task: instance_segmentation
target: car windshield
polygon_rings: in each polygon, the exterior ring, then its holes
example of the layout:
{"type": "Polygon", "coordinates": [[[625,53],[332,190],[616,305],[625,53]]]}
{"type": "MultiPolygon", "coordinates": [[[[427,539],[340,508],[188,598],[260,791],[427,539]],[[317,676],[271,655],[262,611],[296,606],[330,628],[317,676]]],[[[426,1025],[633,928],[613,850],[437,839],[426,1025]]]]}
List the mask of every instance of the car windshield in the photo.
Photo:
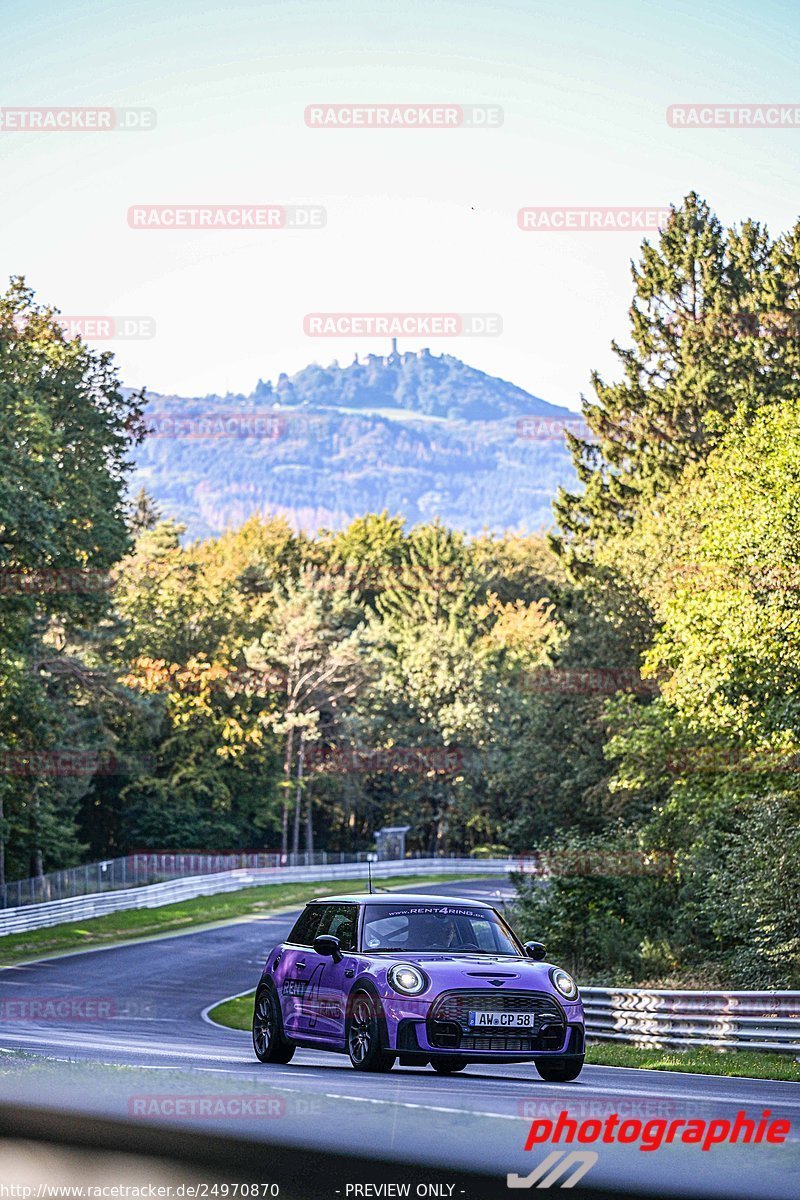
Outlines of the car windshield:
{"type": "Polygon", "coordinates": [[[449,953],[478,953],[519,957],[522,953],[511,933],[498,916],[490,910],[463,906],[413,905],[390,907],[386,905],[368,905],[365,911],[362,946],[365,951],[379,952],[383,951],[408,952],[443,951],[449,953]]]}

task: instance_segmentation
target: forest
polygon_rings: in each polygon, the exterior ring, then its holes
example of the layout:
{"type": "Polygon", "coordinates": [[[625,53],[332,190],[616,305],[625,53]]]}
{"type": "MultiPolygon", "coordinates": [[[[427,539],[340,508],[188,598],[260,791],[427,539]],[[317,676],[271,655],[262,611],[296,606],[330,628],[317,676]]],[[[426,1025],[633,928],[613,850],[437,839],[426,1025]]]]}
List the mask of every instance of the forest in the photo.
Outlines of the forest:
{"type": "Polygon", "coordinates": [[[146,398],[122,387],[111,356],[65,336],[56,315],[18,278],[0,298],[0,869],[3,881],[141,849],[369,849],[381,825],[409,825],[408,848],[432,854],[537,854],[548,876],[547,888],[520,880],[519,922],[545,936],[559,962],[598,982],[741,988],[800,987],[800,399],[800,225],[774,238],[756,219],[726,228],[703,199],[691,192],[633,264],[629,328],[614,347],[621,368],[615,382],[595,375],[582,411],[590,436],[566,435],[578,485],[558,491],[549,533],[465,533],[435,518],[413,522],[394,511],[363,512],[343,527],[306,535],[278,515],[255,515],[214,537],[195,538],[145,490],[130,487],[136,454],[147,436],[146,398]]]}

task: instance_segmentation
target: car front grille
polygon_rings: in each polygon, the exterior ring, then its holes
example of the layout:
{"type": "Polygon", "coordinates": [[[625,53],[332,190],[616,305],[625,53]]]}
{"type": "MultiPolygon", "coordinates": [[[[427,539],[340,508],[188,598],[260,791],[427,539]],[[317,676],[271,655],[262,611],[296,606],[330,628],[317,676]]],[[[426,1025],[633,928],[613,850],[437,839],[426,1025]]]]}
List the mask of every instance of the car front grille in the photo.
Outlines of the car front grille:
{"type": "Polygon", "coordinates": [[[566,1022],[564,1012],[552,996],[545,992],[510,990],[501,992],[482,989],[450,991],[440,996],[432,1005],[428,1015],[427,1028],[429,1043],[434,1048],[521,1053],[561,1049],[566,1033],[566,1022]],[[479,1032],[468,1025],[470,1011],[499,1013],[506,1012],[526,1012],[536,1014],[536,1027],[535,1031],[500,1029],[495,1030],[483,1029],[479,1032]]]}
{"type": "MultiPolygon", "coordinates": [[[[548,1048],[548,1044],[543,1043],[541,1035],[534,1036],[530,1035],[516,1036],[505,1035],[497,1036],[488,1036],[484,1034],[476,1036],[462,1036],[459,1042],[459,1050],[470,1050],[506,1052],[532,1052],[548,1048]]],[[[559,1048],[561,1042],[553,1037],[554,1044],[552,1048],[559,1048]]]]}

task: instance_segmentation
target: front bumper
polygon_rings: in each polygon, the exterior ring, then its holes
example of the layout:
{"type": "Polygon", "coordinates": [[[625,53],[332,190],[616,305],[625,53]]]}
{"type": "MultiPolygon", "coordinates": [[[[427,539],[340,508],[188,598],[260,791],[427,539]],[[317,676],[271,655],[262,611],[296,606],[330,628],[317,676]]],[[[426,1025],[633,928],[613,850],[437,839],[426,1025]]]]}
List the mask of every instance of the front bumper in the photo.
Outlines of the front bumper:
{"type": "Polygon", "coordinates": [[[386,1021],[387,1048],[399,1052],[401,1060],[429,1059],[441,1055],[474,1061],[521,1061],[550,1056],[579,1055],[584,1054],[584,1016],[581,1003],[563,1003],[550,992],[532,992],[525,995],[526,1007],[537,1013],[535,1030],[469,1027],[465,1014],[469,1004],[477,1004],[490,1011],[508,1011],[522,1003],[521,995],[513,996],[507,992],[502,999],[496,992],[482,992],[479,1001],[477,993],[454,990],[426,1000],[400,997],[395,994],[382,998],[386,1021]]]}

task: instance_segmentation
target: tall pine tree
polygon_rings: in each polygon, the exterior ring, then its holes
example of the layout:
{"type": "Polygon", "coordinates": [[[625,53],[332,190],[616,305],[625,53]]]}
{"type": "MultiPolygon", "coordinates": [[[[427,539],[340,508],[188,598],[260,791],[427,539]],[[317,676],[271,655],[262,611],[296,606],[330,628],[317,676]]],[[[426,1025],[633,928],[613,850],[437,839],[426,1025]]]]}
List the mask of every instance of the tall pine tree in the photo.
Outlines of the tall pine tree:
{"type": "Polygon", "coordinates": [[[752,220],[727,230],[694,191],[675,209],[655,245],[644,242],[640,263],[632,263],[634,297],[629,311],[632,346],[611,345],[623,368],[622,380],[609,384],[596,372],[592,377],[595,399],[584,402],[583,415],[593,436],[585,440],[567,435],[582,492],[559,491],[555,507],[561,534],[554,542],[578,574],[591,561],[597,541],[630,526],[642,502],[667,490],[689,462],[703,461],[725,433],[734,412],[742,406],[751,412],[763,404],[790,398],[800,386],[798,355],[798,303],[800,272],[800,225],[773,244],[765,228],[752,220]]]}

